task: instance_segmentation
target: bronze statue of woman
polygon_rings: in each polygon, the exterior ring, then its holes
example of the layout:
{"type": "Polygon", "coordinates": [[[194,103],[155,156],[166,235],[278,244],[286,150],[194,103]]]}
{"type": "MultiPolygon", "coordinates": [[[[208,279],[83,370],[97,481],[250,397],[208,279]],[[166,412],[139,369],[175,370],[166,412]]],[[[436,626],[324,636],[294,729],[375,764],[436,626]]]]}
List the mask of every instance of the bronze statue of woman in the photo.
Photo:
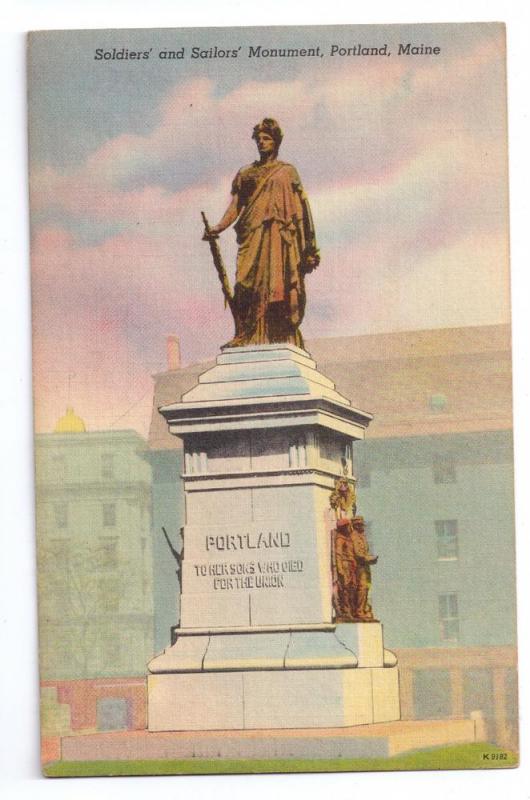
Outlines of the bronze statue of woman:
{"type": "Polygon", "coordinates": [[[317,267],[320,259],[309,205],[296,169],[291,165],[277,159],[283,134],[275,119],[267,118],[254,127],[252,137],[256,142],[260,159],[238,171],[232,185],[232,199],[220,222],[209,229],[205,237],[216,237],[235,222],[238,246],[236,281],[231,307],[235,322],[235,336],[226,346],[232,347],[265,343],[288,342],[303,347],[303,339],[299,329],[305,310],[305,275],[317,267]]]}

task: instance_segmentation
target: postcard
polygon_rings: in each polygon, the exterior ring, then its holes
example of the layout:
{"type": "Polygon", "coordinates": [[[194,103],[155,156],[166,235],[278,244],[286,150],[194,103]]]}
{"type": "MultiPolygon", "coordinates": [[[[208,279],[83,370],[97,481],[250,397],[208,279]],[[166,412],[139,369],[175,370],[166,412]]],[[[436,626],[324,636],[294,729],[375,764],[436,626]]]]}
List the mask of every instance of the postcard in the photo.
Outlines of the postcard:
{"type": "Polygon", "coordinates": [[[518,764],[518,737],[509,271],[505,29],[501,23],[47,31],[28,35],[32,300],[42,764],[46,776],[146,775],[503,768],[518,764]]]}

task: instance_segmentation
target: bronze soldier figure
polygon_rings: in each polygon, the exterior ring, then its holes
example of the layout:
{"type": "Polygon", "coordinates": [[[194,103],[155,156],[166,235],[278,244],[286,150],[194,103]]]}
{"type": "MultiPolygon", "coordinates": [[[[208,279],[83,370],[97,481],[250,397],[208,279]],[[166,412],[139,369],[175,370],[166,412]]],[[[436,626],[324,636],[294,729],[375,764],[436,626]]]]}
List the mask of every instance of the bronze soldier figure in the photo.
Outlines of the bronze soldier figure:
{"type": "Polygon", "coordinates": [[[356,571],[356,593],[355,616],[356,620],[365,621],[375,621],[372,609],[368,599],[369,591],[371,587],[371,570],[370,566],[377,563],[378,557],[370,554],[365,533],[364,518],[360,516],[355,516],[351,522],[351,538],[353,551],[357,562],[356,571]]]}
{"type": "Polygon", "coordinates": [[[332,533],[333,539],[333,600],[336,622],[351,622],[355,620],[356,596],[357,564],[351,534],[351,522],[346,518],[337,519],[336,528],[332,533]]]}

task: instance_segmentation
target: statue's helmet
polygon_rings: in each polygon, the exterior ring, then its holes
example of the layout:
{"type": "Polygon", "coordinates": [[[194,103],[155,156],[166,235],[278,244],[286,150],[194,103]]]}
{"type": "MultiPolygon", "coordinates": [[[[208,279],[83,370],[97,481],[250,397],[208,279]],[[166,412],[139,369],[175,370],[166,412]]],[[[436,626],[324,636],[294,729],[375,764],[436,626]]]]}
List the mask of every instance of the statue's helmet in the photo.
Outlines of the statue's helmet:
{"type": "Polygon", "coordinates": [[[267,133],[274,141],[277,151],[279,148],[284,135],[277,121],[272,118],[264,118],[261,122],[254,126],[252,137],[252,139],[256,140],[259,133],[262,132],[267,133]]]}

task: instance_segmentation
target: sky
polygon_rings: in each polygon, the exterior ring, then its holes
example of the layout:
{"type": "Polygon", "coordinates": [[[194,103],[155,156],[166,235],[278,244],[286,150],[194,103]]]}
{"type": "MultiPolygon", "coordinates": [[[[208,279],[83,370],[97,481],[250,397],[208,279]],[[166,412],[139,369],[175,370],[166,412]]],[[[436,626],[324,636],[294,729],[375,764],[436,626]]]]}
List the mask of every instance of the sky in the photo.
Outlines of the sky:
{"type": "MultiPolygon", "coordinates": [[[[232,335],[231,317],[225,308],[207,243],[202,242],[201,209],[216,224],[228,203],[231,182],[238,169],[256,158],[251,127],[264,116],[276,117],[285,133],[279,157],[297,166],[312,207],[322,264],[307,280],[307,312],[302,328],[306,340],[312,338],[509,322],[504,29],[500,24],[468,25],[380,26],[49,32],[33,35],[30,50],[30,149],[35,416],[37,431],[49,431],[69,404],[84,418],[89,429],[134,428],[145,434],[152,404],[152,374],[165,369],[166,335],[180,336],[183,364],[211,358],[232,335]],[[248,47],[320,47],[322,58],[248,58],[248,47]],[[329,56],[332,45],[386,47],[391,56],[329,56]],[[409,42],[441,47],[438,56],[397,56],[398,44],[409,42]],[[148,60],[95,60],[96,50],[111,51],[149,51],[148,60]],[[189,58],[193,47],[239,49],[237,58],[189,58]],[[184,59],[160,60],[159,51],[185,47],[184,59]]],[[[233,280],[236,249],[234,231],[228,230],[219,239],[228,272],[233,280]]]]}

